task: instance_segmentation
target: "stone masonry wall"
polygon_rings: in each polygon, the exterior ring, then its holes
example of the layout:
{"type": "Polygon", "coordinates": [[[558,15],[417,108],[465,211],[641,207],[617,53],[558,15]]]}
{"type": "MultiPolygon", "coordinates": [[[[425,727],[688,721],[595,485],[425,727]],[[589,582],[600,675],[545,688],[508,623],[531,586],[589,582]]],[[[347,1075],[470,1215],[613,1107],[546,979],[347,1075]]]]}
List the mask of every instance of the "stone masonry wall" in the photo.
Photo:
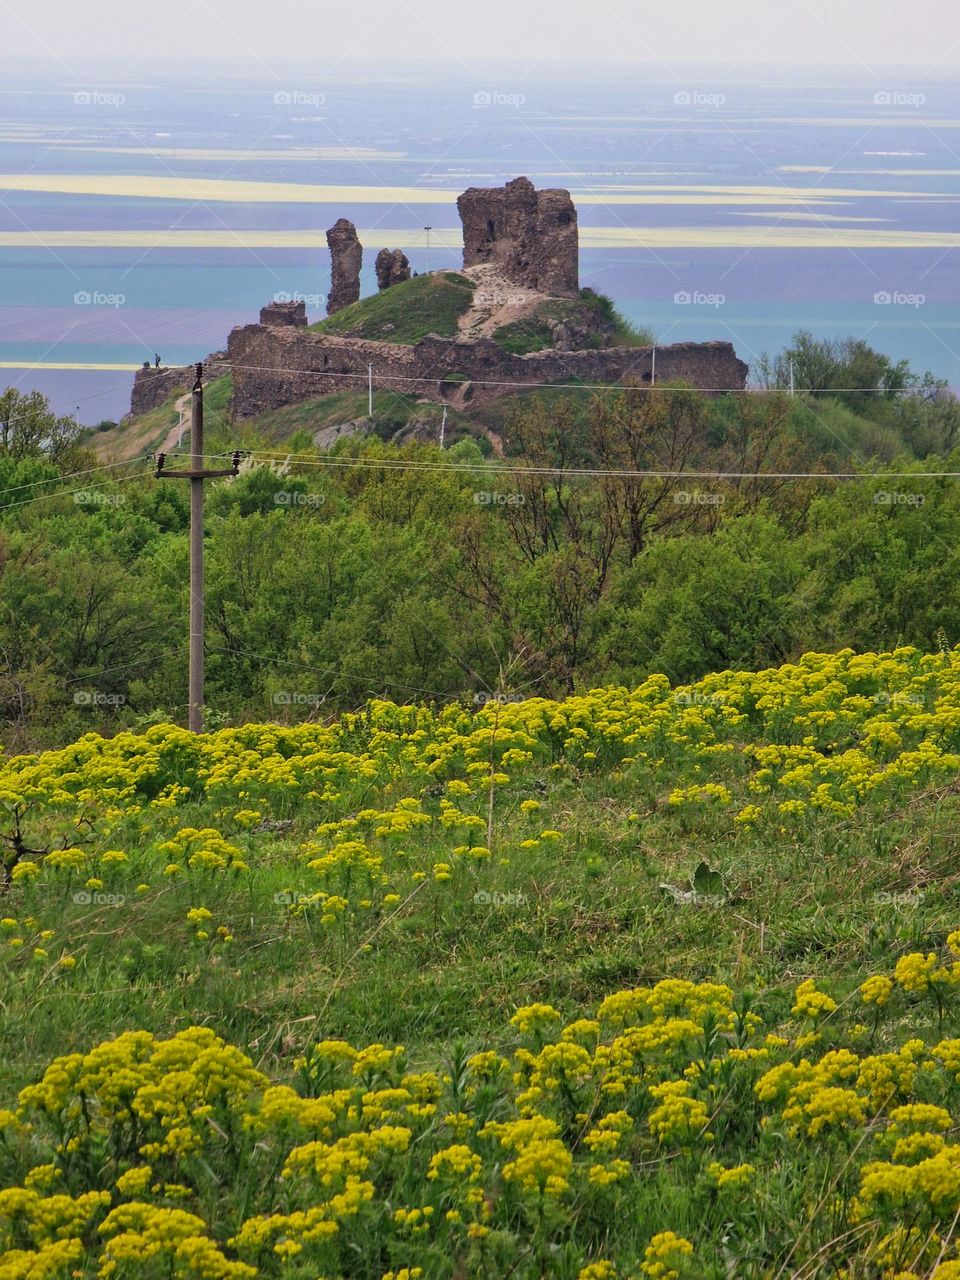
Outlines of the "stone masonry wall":
{"type": "MultiPolygon", "coordinates": [[[[367,389],[368,365],[372,365],[375,388],[400,391],[438,402],[464,397],[469,382],[469,404],[484,403],[533,384],[563,382],[576,378],[588,383],[611,383],[626,379],[650,383],[654,349],[620,347],[572,352],[549,350],[519,357],[506,352],[490,339],[466,341],[430,336],[411,346],[318,334],[294,328],[270,328],[252,325],[233,329],[228,342],[228,359],[233,369],[233,411],[238,419],[331,393],[367,389]]],[[[748,367],[736,357],[732,344],[725,342],[675,344],[656,348],[656,382],[681,379],[708,393],[744,389],[748,367]]]]}

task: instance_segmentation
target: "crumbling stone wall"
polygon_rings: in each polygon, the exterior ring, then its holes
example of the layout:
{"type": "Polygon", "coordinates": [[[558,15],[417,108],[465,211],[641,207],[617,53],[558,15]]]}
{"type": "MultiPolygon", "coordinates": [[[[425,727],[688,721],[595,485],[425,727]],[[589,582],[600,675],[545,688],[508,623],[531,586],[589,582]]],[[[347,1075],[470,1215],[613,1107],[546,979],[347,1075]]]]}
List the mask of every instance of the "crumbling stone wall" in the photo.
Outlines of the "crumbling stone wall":
{"type": "MultiPolygon", "coordinates": [[[[554,348],[522,356],[507,353],[490,338],[444,338],[433,334],[410,346],[312,332],[307,326],[304,304],[271,304],[261,310],[261,324],[237,327],[230,335],[227,356],[234,383],[233,410],[238,420],[338,391],[367,388],[368,367],[372,365],[375,387],[407,392],[430,401],[481,404],[524,387],[572,381],[605,385],[628,380],[643,383],[657,382],[681,380],[707,393],[743,390],[748,370],[729,342],[683,343],[660,347],[595,346],[592,339],[609,335],[578,332],[559,324],[554,348]]],[[[510,283],[555,297],[575,296],[579,289],[577,212],[567,190],[538,190],[523,176],[499,188],[470,188],[457,201],[464,230],[464,268],[490,263],[510,283]]],[[[362,250],[353,222],[341,218],[327,233],[333,268],[328,314],[359,300],[362,250]]],[[[139,371],[134,384],[132,413],[142,413],[191,388],[194,368],[139,371]]],[[[409,263],[402,251],[383,249],[376,260],[378,283],[381,290],[409,276],[409,263]]],[[[219,354],[208,358],[214,372],[219,354]]]]}
{"type": "MultiPolygon", "coordinates": [[[[157,369],[152,366],[145,366],[136,372],[132,391],[130,413],[135,416],[151,411],[175,396],[180,396],[191,390],[194,384],[196,368],[195,364],[179,367],[164,367],[157,369]]],[[[208,356],[203,363],[205,380],[220,377],[230,369],[222,362],[226,359],[226,353],[221,351],[208,356]]]]}
{"type": "MultiPolygon", "coordinates": [[[[522,356],[508,354],[491,339],[467,340],[429,336],[410,346],[313,333],[308,330],[251,325],[232,330],[227,355],[233,366],[233,411],[238,420],[330,393],[367,388],[368,366],[372,364],[375,388],[407,392],[439,403],[453,398],[472,404],[486,403],[529,385],[580,380],[587,383],[615,383],[626,379],[649,384],[653,373],[653,347],[620,347],[572,352],[549,350],[522,356]]],[[[743,390],[748,370],[728,342],[674,344],[656,348],[656,382],[682,379],[705,392],[743,390]]]]}
{"type": "Polygon", "coordinates": [[[577,210],[566,189],[546,189],[537,191],[527,177],[519,177],[499,188],[470,188],[458,198],[457,205],[463,226],[464,246],[463,268],[492,263],[511,282],[555,296],[575,296],[579,287],[579,248],[577,210]]]}
{"type": "Polygon", "coordinates": [[[306,307],[304,301],[273,301],[260,309],[260,325],[305,327],[307,323],[306,307]]]}

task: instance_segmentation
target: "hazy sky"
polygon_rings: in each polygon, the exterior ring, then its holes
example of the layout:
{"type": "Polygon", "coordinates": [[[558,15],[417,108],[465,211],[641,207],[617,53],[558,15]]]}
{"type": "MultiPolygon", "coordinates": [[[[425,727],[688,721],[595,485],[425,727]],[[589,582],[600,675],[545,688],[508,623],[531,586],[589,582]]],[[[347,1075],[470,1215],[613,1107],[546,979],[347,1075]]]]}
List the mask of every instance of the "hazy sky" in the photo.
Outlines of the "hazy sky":
{"type": "Polygon", "coordinates": [[[257,57],[264,60],[309,56],[325,67],[334,59],[360,56],[452,59],[519,58],[532,64],[567,59],[598,59],[667,65],[706,61],[724,69],[747,63],[859,64],[866,70],[909,64],[933,70],[960,66],[960,14],[956,0],[656,0],[380,0],[75,0],[0,0],[0,54],[50,54],[65,58],[114,53],[124,57],[214,55],[257,57]]]}

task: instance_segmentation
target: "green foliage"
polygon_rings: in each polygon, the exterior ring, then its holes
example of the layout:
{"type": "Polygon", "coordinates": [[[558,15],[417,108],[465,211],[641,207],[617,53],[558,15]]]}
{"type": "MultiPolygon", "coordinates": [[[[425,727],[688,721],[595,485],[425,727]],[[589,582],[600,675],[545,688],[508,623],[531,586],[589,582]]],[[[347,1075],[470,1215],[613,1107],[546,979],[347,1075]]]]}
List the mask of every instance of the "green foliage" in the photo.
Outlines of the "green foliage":
{"type": "Polygon", "coordinates": [[[627,346],[647,346],[656,343],[656,336],[652,330],[644,326],[637,326],[623,316],[610,298],[589,288],[580,290],[579,299],[581,304],[595,310],[613,331],[616,345],[627,346]]]}
{"type": "MultiPolygon", "coordinates": [[[[451,411],[446,448],[341,437],[327,454],[316,450],[309,405],[287,420],[288,444],[277,449],[248,425],[240,442],[253,452],[238,478],[207,487],[208,701],[229,720],[259,719],[272,712],[271,693],[299,672],[332,714],[377,693],[412,699],[455,696],[473,677],[495,686],[501,663],[519,663],[525,688],[554,694],[612,678],[632,685],[653,671],[688,680],[720,667],[755,668],[790,659],[810,648],[930,646],[960,639],[960,613],[955,590],[960,503],[951,481],[885,479],[882,471],[919,469],[890,419],[874,423],[835,401],[762,393],[709,400],[678,386],[581,395],[562,389],[513,399],[501,427],[512,460],[494,454],[488,439],[456,439],[466,419],[451,411]],[[753,473],[846,471],[864,469],[862,481],[764,480],[753,473]],[[743,473],[737,481],[684,480],[671,473],[714,470],[743,473]],[[663,473],[660,479],[618,479],[623,471],[663,473]]],[[[0,712],[8,746],[51,745],[92,729],[118,730],[161,707],[180,718],[185,700],[188,486],[110,470],[86,491],[45,458],[0,458],[0,655],[0,712]]],[[[441,407],[383,394],[376,407],[387,436],[419,419],[436,438],[441,407]]],[[[916,433],[949,421],[948,405],[918,389],[916,410],[893,404],[916,433]]],[[[209,413],[211,450],[236,447],[228,425],[209,413]]],[[[338,398],[334,418],[354,407],[338,398]]],[[[934,469],[956,467],[946,454],[934,469]]]]}
{"type": "Polygon", "coordinates": [[[341,334],[411,345],[431,333],[447,337],[456,336],[459,318],[470,308],[475,285],[465,277],[456,272],[437,272],[414,277],[342,309],[311,327],[315,332],[341,334]]]}
{"type": "Polygon", "coordinates": [[[497,328],[492,335],[494,341],[506,351],[515,355],[522,355],[551,348],[554,344],[552,332],[545,322],[535,317],[530,317],[497,328]]]}
{"type": "Polygon", "coordinates": [[[816,394],[827,392],[856,412],[872,411],[885,400],[891,403],[900,392],[919,382],[906,360],[895,361],[871,348],[862,338],[820,339],[802,329],[794,337],[790,346],[772,360],[764,354],[757,362],[754,372],[762,386],[784,389],[791,385],[791,366],[794,387],[799,391],[816,394]]]}
{"type": "Polygon", "coordinates": [[[504,349],[513,354],[521,355],[552,348],[556,339],[547,321],[556,320],[581,329],[595,329],[585,341],[586,347],[600,347],[607,340],[621,346],[647,346],[656,341],[652,331],[634,326],[619,313],[609,297],[586,288],[574,299],[564,300],[556,299],[543,302],[528,316],[500,327],[492,333],[493,339],[504,349]]]}
{"type": "Polygon", "coordinates": [[[27,458],[47,457],[55,464],[68,463],[76,466],[80,464],[82,452],[78,446],[83,433],[82,429],[72,416],[59,416],[52,412],[46,399],[40,392],[20,393],[13,386],[0,393],[0,457],[5,456],[17,461],[27,458]]]}

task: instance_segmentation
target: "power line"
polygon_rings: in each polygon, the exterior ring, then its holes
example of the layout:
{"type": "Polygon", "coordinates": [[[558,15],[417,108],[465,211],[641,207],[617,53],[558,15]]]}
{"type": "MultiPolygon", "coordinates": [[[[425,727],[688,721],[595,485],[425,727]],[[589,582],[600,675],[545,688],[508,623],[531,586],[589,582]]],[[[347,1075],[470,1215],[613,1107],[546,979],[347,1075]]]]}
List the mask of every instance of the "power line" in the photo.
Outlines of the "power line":
{"type": "Polygon", "coordinates": [[[481,476],[491,472],[513,476],[546,475],[656,480],[662,479],[717,480],[807,479],[818,480],[947,479],[960,478],[959,471],[917,472],[787,472],[673,471],[535,466],[514,466],[507,463],[450,463],[410,461],[401,459],[373,459],[340,457],[318,458],[307,455],[280,453],[276,456],[259,451],[248,451],[246,456],[266,463],[295,463],[300,466],[313,466],[323,468],[357,468],[361,469],[458,473],[465,472],[481,476]]]}
{"type": "MultiPolygon", "coordinates": [[[[143,459],[128,459],[85,470],[70,473],[20,486],[0,488],[0,515],[5,510],[32,502],[67,496],[73,493],[88,492],[87,488],[65,491],[60,489],[14,503],[4,504],[2,500],[5,494],[45,484],[59,484],[81,476],[119,467],[133,466],[143,459]]],[[[98,489],[106,487],[111,483],[121,483],[131,479],[135,479],[147,473],[138,472],[131,476],[112,478],[106,481],[90,485],[88,489],[98,489]]],[[[225,455],[212,454],[204,455],[205,459],[219,460],[225,455]]]]}
{"type": "MultiPolygon", "coordinates": [[[[789,395],[788,388],[773,387],[743,388],[673,386],[659,382],[654,386],[639,386],[617,383],[603,383],[599,384],[564,382],[559,383],[499,380],[480,378],[470,378],[466,380],[474,385],[535,390],[549,389],[565,391],[648,392],[652,390],[658,392],[741,395],[780,391],[789,395]]],[[[352,379],[366,383],[368,376],[366,369],[353,373],[337,372],[275,365],[267,366],[252,366],[221,360],[216,363],[232,370],[278,374],[283,373],[328,379],[352,379]]],[[[815,395],[860,394],[897,395],[921,394],[925,389],[921,387],[888,388],[877,386],[873,387],[827,388],[795,388],[798,393],[815,395]]],[[[447,381],[451,370],[441,373],[431,373],[416,377],[383,373],[378,376],[380,380],[407,384],[440,383],[447,381]]],[[[946,387],[934,389],[947,391],[946,387]]]]}
{"type": "Polygon", "coordinates": [[[5,512],[21,506],[58,497],[68,497],[80,493],[85,493],[93,489],[99,489],[104,488],[106,484],[119,484],[146,477],[150,472],[139,472],[125,477],[113,478],[109,481],[91,485],[88,489],[81,489],[58,491],[54,493],[44,494],[31,498],[23,499],[14,503],[0,505],[0,517],[5,512]]]}
{"type": "MultiPolygon", "coordinates": [[[[322,458],[288,453],[273,455],[257,451],[244,451],[246,456],[267,466],[287,463],[324,469],[361,469],[379,471],[466,474],[481,478],[486,474],[520,477],[526,475],[637,480],[701,480],[705,481],[780,480],[851,481],[958,479],[960,475],[958,471],[849,472],[667,471],[602,468],[533,466],[494,462],[474,463],[438,463],[397,459],[374,459],[339,457],[322,458]]],[[[36,502],[88,492],[146,477],[150,472],[140,471],[128,476],[116,477],[82,488],[66,490],[60,489],[11,503],[2,503],[3,494],[47,484],[51,484],[118,467],[136,465],[132,461],[111,464],[0,491],[0,513],[36,502]]],[[[203,454],[203,460],[215,461],[232,458],[232,454],[203,454]]]]}
{"type": "Polygon", "coordinates": [[[86,475],[98,473],[102,471],[134,464],[134,460],[125,460],[87,469],[55,476],[21,485],[0,487],[0,497],[7,494],[48,484],[59,484],[86,475]]]}

